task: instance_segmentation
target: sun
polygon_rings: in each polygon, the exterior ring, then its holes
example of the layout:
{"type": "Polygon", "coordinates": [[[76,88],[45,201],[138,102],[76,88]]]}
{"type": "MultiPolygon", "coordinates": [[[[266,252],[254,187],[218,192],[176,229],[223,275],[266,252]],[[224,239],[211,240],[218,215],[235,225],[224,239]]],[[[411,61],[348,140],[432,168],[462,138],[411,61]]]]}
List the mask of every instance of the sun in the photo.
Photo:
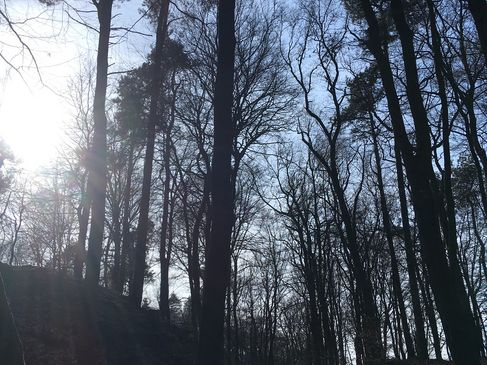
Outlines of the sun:
{"type": "Polygon", "coordinates": [[[42,21],[45,16],[57,14],[54,9],[47,12],[38,2],[26,1],[9,5],[9,14],[13,21],[17,21],[15,30],[28,47],[19,46],[16,34],[3,25],[0,30],[3,42],[0,46],[2,57],[0,64],[0,137],[10,148],[16,160],[16,164],[24,170],[34,171],[44,167],[56,159],[63,137],[63,126],[69,117],[61,92],[57,95],[55,90],[65,90],[65,75],[71,71],[66,61],[75,57],[75,46],[67,44],[62,32],[53,25],[47,25],[42,21]],[[26,37],[32,29],[36,29],[36,37],[26,37]],[[52,34],[61,34],[54,38],[52,34]],[[22,22],[22,18],[29,21],[22,22]]]}
{"type": "MultiPolygon", "coordinates": [[[[47,8],[35,0],[28,0],[9,3],[10,16],[17,21],[17,29],[29,46],[32,54],[24,48],[18,46],[17,37],[10,29],[0,22],[0,54],[13,62],[9,64],[0,59],[0,136],[11,149],[22,168],[29,170],[38,170],[55,161],[67,138],[66,131],[73,118],[72,104],[66,98],[70,93],[69,80],[82,70],[84,60],[94,60],[93,55],[97,48],[97,34],[89,28],[66,19],[65,8],[61,5],[47,8]],[[35,37],[27,37],[35,29],[35,37]],[[10,43],[17,47],[8,47],[10,43]],[[53,21],[46,22],[46,17],[53,21]]],[[[110,48],[110,61],[113,67],[111,71],[128,70],[140,63],[141,55],[147,54],[152,40],[143,38],[126,41],[115,44],[110,48]]],[[[140,16],[137,10],[141,3],[141,0],[128,2],[131,10],[120,21],[124,24],[133,24],[140,16]]]]}
{"type": "Polygon", "coordinates": [[[61,97],[41,85],[30,86],[13,78],[8,80],[0,95],[0,136],[11,149],[19,165],[24,169],[32,171],[43,168],[55,160],[62,145],[64,130],[64,124],[68,117],[61,97]]]}

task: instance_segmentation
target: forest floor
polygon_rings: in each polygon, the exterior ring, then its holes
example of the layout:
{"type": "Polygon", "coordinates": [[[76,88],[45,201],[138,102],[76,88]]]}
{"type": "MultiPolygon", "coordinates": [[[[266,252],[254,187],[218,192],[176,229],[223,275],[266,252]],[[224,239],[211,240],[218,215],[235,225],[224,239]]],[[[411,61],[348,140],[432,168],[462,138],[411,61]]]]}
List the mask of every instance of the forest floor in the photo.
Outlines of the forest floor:
{"type": "MultiPolygon", "coordinates": [[[[451,361],[443,360],[432,359],[428,360],[403,360],[391,359],[386,361],[385,365],[453,365],[455,364],[451,361]]],[[[481,360],[481,364],[484,365],[486,364],[485,360],[481,360]]]]}
{"type": "MultiPolygon", "coordinates": [[[[385,365],[455,365],[455,363],[451,361],[443,360],[432,359],[428,360],[402,360],[392,359],[386,361],[385,365]]],[[[487,365],[487,360],[483,359],[481,359],[481,364],[483,365],[487,365]]]]}
{"type": "Polygon", "coordinates": [[[15,321],[23,346],[26,365],[140,365],[189,364],[191,346],[188,334],[177,328],[163,330],[158,311],[149,309],[135,309],[126,298],[108,289],[99,287],[91,289],[83,282],[53,271],[32,267],[11,267],[0,263],[0,269],[15,321]]]}
{"type": "MultiPolygon", "coordinates": [[[[151,309],[135,309],[127,298],[109,289],[99,287],[90,289],[84,281],[76,280],[65,274],[31,266],[13,267],[0,263],[0,269],[18,332],[22,341],[26,365],[180,365],[191,364],[192,346],[189,332],[176,326],[164,330],[158,311],[151,309]]],[[[384,365],[454,365],[450,362],[435,360],[423,361],[387,360],[384,365]]]]}

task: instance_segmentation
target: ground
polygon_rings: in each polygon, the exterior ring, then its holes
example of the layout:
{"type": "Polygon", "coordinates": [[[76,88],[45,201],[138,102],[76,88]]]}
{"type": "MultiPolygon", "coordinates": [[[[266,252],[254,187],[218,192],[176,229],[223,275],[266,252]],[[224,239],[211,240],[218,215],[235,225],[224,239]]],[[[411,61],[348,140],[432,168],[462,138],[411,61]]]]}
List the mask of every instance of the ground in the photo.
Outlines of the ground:
{"type": "MultiPolygon", "coordinates": [[[[193,346],[188,332],[178,326],[165,329],[162,325],[158,311],[149,309],[135,309],[126,297],[103,287],[89,288],[84,281],[76,280],[66,274],[29,266],[15,268],[0,263],[0,268],[13,317],[22,342],[26,365],[182,365],[191,364],[193,346]]],[[[387,360],[384,365],[452,365],[452,362],[433,360],[425,361],[387,360]]],[[[0,364],[4,365],[5,357],[0,353],[0,364]]]]}
{"type": "Polygon", "coordinates": [[[186,333],[178,327],[164,330],[157,310],[135,309],[126,298],[108,289],[99,287],[91,290],[85,282],[76,280],[64,274],[33,267],[11,267],[0,263],[0,268],[14,318],[23,346],[26,365],[140,365],[189,364],[191,346],[186,333]]]}

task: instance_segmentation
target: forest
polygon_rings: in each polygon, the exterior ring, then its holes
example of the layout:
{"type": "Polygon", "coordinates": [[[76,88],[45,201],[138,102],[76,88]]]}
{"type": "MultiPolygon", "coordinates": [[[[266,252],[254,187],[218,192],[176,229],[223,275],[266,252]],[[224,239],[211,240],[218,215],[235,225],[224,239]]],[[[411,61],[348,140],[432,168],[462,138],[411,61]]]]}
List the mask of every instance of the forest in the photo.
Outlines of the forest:
{"type": "MultiPolygon", "coordinates": [[[[91,287],[101,286],[126,298],[136,310],[156,309],[165,328],[186,328],[192,361],[197,365],[278,364],[328,365],[433,364],[480,365],[487,355],[487,0],[143,0],[137,5],[139,20],[147,24],[150,49],[136,67],[112,73],[115,32],[136,32],[135,27],[118,28],[118,18],[134,0],[31,0],[48,12],[58,8],[97,37],[92,62],[81,62],[63,99],[72,112],[63,125],[64,141],[55,160],[33,176],[22,170],[7,137],[0,140],[0,262],[13,266],[41,267],[71,277],[91,287]]],[[[0,30],[12,43],[0,41],[0,65],[12,75],[23,75],[23,61],[36,66],[36,49],[28,45],[41,33],[22,26],[30,19],[11,19],[13,0],[0,3],[0,30]],[[13,46],[23,57],[10,57],[13,46]]],[[[8,309],[8,292],[0,291],[0,307],[8,309]]],[[[7,328],[5,316],[0,314],[1,333],[7,328]]],[[[41,66],[35,72],[47,79],[41,66]]]]}

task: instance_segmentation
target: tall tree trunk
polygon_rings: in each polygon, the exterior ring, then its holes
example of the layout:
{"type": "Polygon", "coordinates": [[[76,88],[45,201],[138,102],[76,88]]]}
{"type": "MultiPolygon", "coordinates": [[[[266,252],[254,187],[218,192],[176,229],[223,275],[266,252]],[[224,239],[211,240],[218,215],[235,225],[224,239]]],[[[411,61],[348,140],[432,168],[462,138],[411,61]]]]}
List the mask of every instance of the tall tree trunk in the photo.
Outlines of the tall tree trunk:
{"type": "Polygon", "coordinates": [[[314,279],[311,279],[313,287],[308,289],[309,303],[310,324],[311,342],[311,350],[313,365],[322,365],[325,351],[323,345],[323,334],[321,326],[316,297],[316,293],[314,285],[314,279]]]}
{"type": "Polygon", "coordinates": [[[119,287],[120,279],[121,250],[121,242],[122,238],[121,233],[120,210],[119,204],[116,200],[112,209],[112,237],[114,244],[114,258],[112,271],[111,276],[111,287],[115,290],[119,287]]]}
{"type": "Polygon", "coordinates": [[[390,217],[386,199],[382,174],[382,169],[378,143],[378,132],[373,120],[373,116],[370,116],[371,130],[376,169],[377,185],[379,191],[381,212],[382,214],[383,225],[390,255],[392,276],[393,291],[397,304],[407,350],[408,356],[410,358],[416,355],[410,330],[407,315],[401,284],[399,272],[399,267],[395,251],[390,217]]]}
{"type": "Polygon", "coordinates": [[[437,321],[436,314],[433,301],[430,294],[430,290],[428,282],[428,278],[426,274],[424,277],[424,283],[421,281],[419,281],[420,286],[426,313],[430,328],[433,341],[433,346],[437,360],[442,360],[442,347],[440,342],[440,338],[437,321]]]}
{"type": "Polygon", "coordinates": [[[13,265],[13,264],[15,257],[15,248],[17,244],[19,236],[20,231],[22,227],[25,208],[25,206],[24,202],[26,191],[25,193],[25,189],[22,193],[22,195],[20,203],[20,211],[18,217],[15,217],[14,222],[14,236],[11,243],[10,244],[10,252],[9,265],[13,265]]]}
{"type": "Polygon", "coordinates": [[[231,316],[231,292],[230,288],[227,288],[226,297],[225,320],[225,325],[226,334],[225,336],[226,340],[225,357],[226,359],[225,364],[232,365],[232,354],[233,346],[232,339],[231,316]]]}
{"type": "Polygon", "coordinates": [[[96,81],[93,108],[94,122],[92,147],[90,153],[89,170],[87,188],[88,199],[91,203],[91,222],[88,243],[88,248],[86,260],[86,280],[92,285],[97,285],[99,280],[104,228],[107,175],[107,142],[106,138],[107,130],[107,122],[105,110],[108,70],[108,58],[112,11],[113,0],[99,0],[98,2],[94,2],[97,8],[99,24],[99,33],[96,72],[96,81]]]}
{"type": "Polygon", "coordinates": [[[74,277],[77,279],[82,279],[83,273],[84,258],[86,253],[85,249],[90,211],[91,203],[89,197],[86,193],[86,188],[84,188],[81,195],[81,202],[78,208],[78,220],[79,228],[77,244],[76,244],[74,256],[74,265],[73,269],[74,273],[74,277]]]}
{"type": "Polygon", "coordinates": [[[484,0],[468,0],[468,6],[474,20],[480,42],[482,52],[483,52],[486,62],[487,60],[487,2],[484,0]]]}
{"type": "Polygon", "coordinates": [[[127,169],[126,182],[123,199],[124,199],[122,217],[122,242],[120,264],[120,271],[119,280],[116,286],[115,290],[120,293],[123,293],[125,283],[127,279],[127,264],[130,247],[130,208],[132,184],[132,178],[134,166],[134,142],[131,135],[130,140],[129,155],[127,169]]]}
{"type": "MultiPolygon", "coordinates": [[[[459,365],[480,363],[479,354],[480,344],[477,337],[477,330],[475,325],[465,289],[458,260],[457,251],[455,216],[449,176],[446,176],[447,198],[448,220],[452,222],[443,228],[449,253],[447,262],[442,245],[442,236],[439,228],[431,225],[432,217],[438,216],[440,221],[445,208],[439,198],[439,193],[435,175],[431,165],[431,147],[428,116],[422,100],[413,42],[413,34],[407,22],[403,8],[402,0],[392,0],[391,5],[392,15],[401,43],[406,74],[406,90],[412,115],[415,123],[418,155],[423,166],[423,172],[429,178],[413,188],[417,203],[418,226],[425,242],[423,249],[430,276],[432,280],[432,287],[442,319],[448,343],[455,361],[459,365]],[[430,206],[425,205],[424,192],[426,187],[429,196],[430,206]],[[444,285],[446,274],[450,279],[448,285],[444,285]],[[428,218],[419,216],[419,212],[428,214],[428,218]],[[435,241],[436,245],[432,246],[431,241],[435,241]]],[[[446,158],[449,159],[448,127],[448,121],[446,127],[446,158]]],[[[447,119],[444,114],[448,112],[445,105],[442,111],[442,118],[447,119]]],[[[445,166],[446,175],[451,166],[445,166]]]]}
{"type": "MultiPolygon", "coordinates": [[[[325,128],[323,129],[329,144],[329,156],[321,155],[306,138],[302,139],[316,158],[323,166],[330,179],[332,188],[341,220],[337,225],[345,227],[340,235],[343,245],[348,253],[348,257],[353,277],[356,282],[356,293],[359,299],[354,302],[359,305],[356,313],[361,317],[359,326],[357,322],[358,337],[362,343],[364,352],[364,363],[369,364],[378,364],[384,361],[385,353],[381,340],[381,328],[374,296],[374,292],[371,278],[364,265],[356,230],[354,213],[350,208],[340,176],[337,160],[337,140],[343,122],[334,86],[329,86],[335,101],[336,119],[337,125],[333,134],[325,128]]],[[[324,125],[321,120],[319,125],[324,125]]]]}
{"type": "Polygon", "coordinates": [[[395,154],[396,170],[402,223],[404,244],[405,246],[406,260],[411,298],[413,309],[415,328],[415,338],[417,357],[424,360],[428,357],[427,340],[425,332],[425,326],[418,286],[417,271],[417,263],[413,240],[412,241],[408,212],[408,205],[406,195],[406,190],[400,151],[395,143],[395,154]]]}
{"type": "Polygon", "coordinates": [[[198,209],[191,235],[191,243],[190,252],[188,252],[188,264],[192,291],[191,294],[191,308],[194,333],[196,337],[199,331],[201,307],[201,288],[200,279],[201,275],[200,266],[200,257],[199,242],[204,215],[209,205],[210,192],[209,177],[205,175],[204,182],[203,193],[202,200],[198,209]]]}
{"type": "Polygon", "coordinates": [[[135,306],[140,306],[142,298],[145,272],[145,263],[147,242],[150,198],[152,177],[152,171],[156,130],[156,126],[159,116],[158,110],[159,108],[160,90],[162,86],[163,76],[163,70],[161,70],[164,44],[167,32],[167,24],[169,5],[169,0],[163,0],[160,6],[157,24],[156,41],[152,71],[153,77],[150,92],[151,97],[147,127],[146,148],[144,162],[142,192],[140,203],[139,219],[137,227],[133,278],[130,282],[129,295],[132,302],[135,306]]]}
{"type": "MultiPolygon", "coordinates": [[[[160,296],[159,307],[163,321],[167,324],[169,323],[169,317],[170,313],[169,308],[169,268],[171,248],[171,243],[168,239],[168,233],[171,228],[169,225],[170,194],[171,184],[171,171],[170,167],[172,142],[171,139],[172,128],[174,123],[176,95],[174,93],[171,108],[171,114],[164,130],[164,154],[163,158],[164,172],[164,185],[162,211],[161,227],[160,258],[161,271],[160,292],[160,296]]],[[[175,73],[173,73],[172,82],[174,86],[175,80],[175,73]]]]}
{"type": "MultiPolygon", "coordinates": [[[[468,265],[465,261],[463,267],[463,272],[466,288],[471,301],[474,318],[478,331],[479,341],[483,344],[482,329],[481,330],[483,321],[481,311],[477,299],[477,291],[475,287],[475,279],[470,276],[469,273],[468,265]]],[[[481,348],[481,356],[485,358],[485,350],[483,346],[481,348]]]]}
{"type": "Polygon", "coordinates": [[[391,11],[401,43],[406,77],[406,90],[415,126],[416,147],[414,152],[408,139],[389,61],[382,47],[382,38],[377,18],[369,0],[361,0],[362,8],[369,27],[367,44],[378,64],[386,96],[396,141],[399,145],[405,162],[408,176],[412,189],[412,196],[418,225],[423,257],[427,265],[433,291],[451,351],[457,365],[480,364],[478,339],[477,333],[462,280],[458,275],[456,269],[449,266],[441,230],[439,223],[441,204],[439,200],[438,185],[431,163],[432,155],[429,122],[422,100],[417,71],[413,40],[413,34],[406,21],[400,0],[392,0],[391,11]]]}
{"type": "Polygon", "coordinates": [[[168,241],[169,221],[169,206],[170,174],[169,166],[165,167],[165,177],[163,199],[163,210],[161,222],[161,238],[159,254],[160,256],[160,268],[161,270],[159,307],[162,319],[165,324],[169,324],[170,317],[169,300],[169,280],[170,244],[172,244],[168,241]]]}
{"type": "MultiPolygon", "coordinates": [[[[455,205],[452,188],[452,167],[450,145],[450,124],[448,110],[448,101],[445,80],[442,72],[443,68],[443,63],[441,51],[441,39],[436,24],[435,8],[432,0],[427,0],[431,31],[432,44],[436,78],[438,85],[438,90],[441,106],[441,127],[443,138],[443,155],[442,192],[443,203],[441,207],[440,214],[444,236],[447,242],[448,258],[452,272],[458,277],[461,282],[460,290],[466,290],[463,286],[462,275],[458,254],[457,235],[455,205]]],[[[481,329],[476,325],[478,332],[481,329]]],[[[481,335],[479,341],[482,342],[481,335]]]]}
{"type": "Polygon", "coordinates": [[[238,311],[237,313],[238,303],[238,255],[233,255],[233,266],[232,275],[233,273],[232,282],[232,307],[233,329],[234,336],[233,361],[236,364],[240,364],[239,354],[240,348],[239,350],[240,343],[239,332],[238,311]]]}
{"type": "MultiPolygon", "coordinates": [[[[381,342],[381,335],[380,322],[378,316],[371,279],[365,269],[360,252],[357,235],[352,216],[348,207],[343,189],[340,185],[338,170],[337,166],[332,166],[333,173],[330,175],[339,206],[346,234],[344,238],[345,247],[349,250],[353,276],[356,281],[356,288],[359,306],[355,309],[360,313],[361,319],[361,326],[357,327],[361,332],[359,337],[363,341],[364,357],[364,364],[369,365],[380,364],[384,362],[385,352],[381,342]]],[[[333,156],[330,160],[333,165],[337,164],[333,156]]]]}
{"type": "MultiPolygon", "coordinates": [[[[167,223],[168,228],[167,231],[167,239],[163,254],[165,258],[165,262],[161,264],[161,293],[163,289],[165,293],[160,295],[160,302],[166,301],[167,303],[164,308],[160,307],[162,318],[166,325],[169,325],[170,321],[169,292],[169,267],[172,249],[173,241],[174,208],[175,202],[173,197],[170,202],[168,209],[169,209],[169,215],[167,223]],[[164,294],[165,298],[162,298],[164,294]],[[164,311],[167,313],[162,313],[164,311]]],[[[172,182],[175,184],[175,181],[172,182]]]]}
{"type": "Polygon", "coordinates": [[[360,299],[356,289],[353,284],[353,280],[350,278],[350,289],[351,295],[353,302],[353,312],[355,328],[354,341],[354,348],[356,356],[356,365],[364,365],[364,360],[365,356],[363,336],[362,323],[362,319],[360,314],[361,308],[360,299]]]}
{"type": "Polygon", "coordinates": [[[211,190],[212,202],[210,210],[211,224],[211,231],[207,249],[203,299],[197,363],[199,365],[223,365],[223,341],[225,294],[230,278],[231,231],[234,222],[233,213],[234,200],[233,195],[231,161],[233,142],[235,130],[235,122],[232,116],[234,63],[235,59],[235,0],[219,0],[218,5],[217,34],[218,40],[218,52],[214,107],[214,146],[211,177],[211,190]]]}

